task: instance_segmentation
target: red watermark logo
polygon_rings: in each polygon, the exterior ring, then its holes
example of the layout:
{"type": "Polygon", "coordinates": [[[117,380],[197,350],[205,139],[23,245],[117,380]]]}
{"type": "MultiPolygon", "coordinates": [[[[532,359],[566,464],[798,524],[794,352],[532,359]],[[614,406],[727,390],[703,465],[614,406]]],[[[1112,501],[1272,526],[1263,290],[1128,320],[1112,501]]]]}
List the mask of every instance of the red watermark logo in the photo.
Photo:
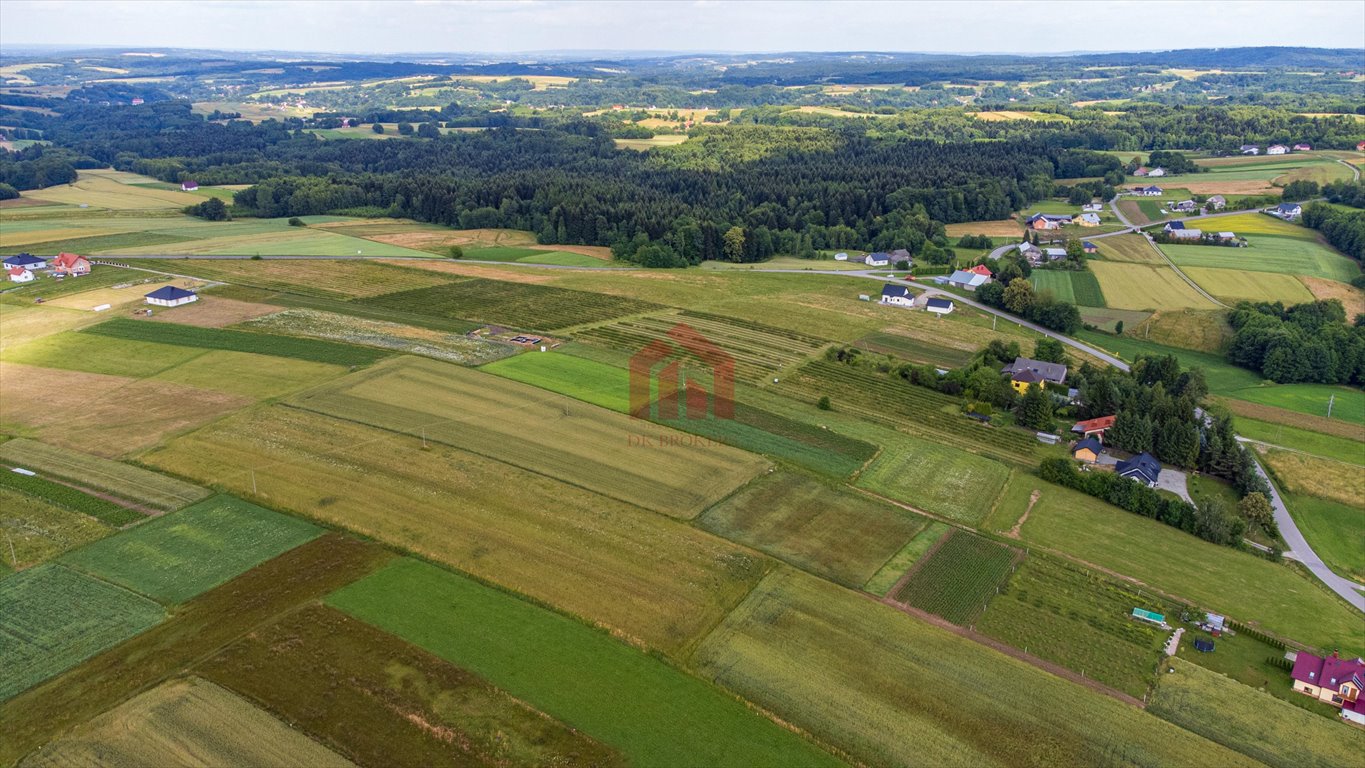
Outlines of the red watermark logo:
{"type": "Polygon", "coordinates": [[[734,415],[734,360],[730,355],[688,325],[681,322],[669,330],[663,338],[654,340],[632,356],[629,363],[629,404],[631,416],[645,420],[714,419],[732,419],[734,415]]]}

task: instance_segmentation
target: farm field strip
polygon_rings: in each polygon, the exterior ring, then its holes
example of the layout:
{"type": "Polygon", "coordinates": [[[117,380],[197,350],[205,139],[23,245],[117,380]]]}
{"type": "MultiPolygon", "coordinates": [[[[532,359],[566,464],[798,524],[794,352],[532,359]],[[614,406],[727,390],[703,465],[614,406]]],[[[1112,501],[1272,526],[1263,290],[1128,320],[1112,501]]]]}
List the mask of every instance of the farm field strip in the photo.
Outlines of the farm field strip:
{"type": "Polygon", "coordinates": [[[1253,765],[1250,761],[1112,698],[1066,681],[972,641],[799,571],[783,568],[771,573],[701,646],[693,660],[701,673],[867,764],[961,766],[1028,764],[1116,765],[1180,763],[1193,752],[1218,765],[1253,765]]]}
{"type": "Polygon", "coordinates": [[[84,724],[21,762],[23,768],[56,768],[60,766],[133,766],[158,764],[197,765],[304,765],[322,768],[343,768],[354,765],[247,701],[218,686],[197,678],[169,682],[143,693],[84,724]]]}
{"type": "Polygon", "coordinates": [[[406,434],[417,435],[499,460],[672,516],[689,519],[760,471],[767,463],[759,457],[716,444],[701,452],[692,445],[694,438],[620,414],[483,373],[423,359],[409,358],[346,377],[331,385],[312,390],[292,401],[297,407],[406,434]]]}
{"type": "Polygon", "coordinates": [[[1105,307],[1104,296],[1093,273],[1067,270],[1034,270],[1029,278],[1037,291],[1048,291],[1058,300],[1089,307],[1105,307]]]}
{"type": "Polygon", "coordinates": [[[339,365],[369,365],[386,356],[384,352],[355,345],[267,333],[259,333],[116,318],[85,329],[81,333],[135,341],[153,341],[161,344],[194,348],[244,352],[339,365]]]}
{"type": "Polygon", "coordinates": [[[237,327],[241,329],[304,337],[365,346],[423,356],[448,362],[477,365],[514,354],[515,347],[465,335],[409,326],[396,323],[310,309],[297,308],[284,310],[244,322],[237,327]]]}
{"type": "Polygon", "coordinates": [[[166,615],[160,605],[135,593],[55,564],[49,563],[0,578],[0,603],[6,607],[0,614],[0,665],[6,672],[0,679],[0,702],[66,670],[162,621],[166,615]]]}
{"type": "Polygon", "coordinates": [[[924,529],[920,532],[884,563],[881,567],[863,586],[864,591],[879,597],[885,597],[905,573],[912,567],[941,539],[952,529],[948,524],[935,520],[929,522],[924,529]]]}
{"type": "Polygon", "coordinates": [[[1202,309],[1215,309],[1214,304],[1199,294],[1168,267],[1097,260],[1088,264],[1096,276],[1108,306],[1119,309],[1152,310],[1189,308],[1202,309]]]}
{"type": "Polygon", "coordinates": [[[620,755],[497,689],[484,680],[394,636],[332,608],[314,604],[240,639],[194,671],[256,700],[343,755],[351,756],[362,765],[395,765],[453,766],[510,764],[622,766],[620,755]]]}
{"type": "Polygon", "coordinates": [[[482,278],[469,278],[430,287],[400,291],[362,298],[361,302],[372,306],[418,312],[438,317],[504,325],[532,331],[552,331],[584,324],[603,322],[625,316],[656,311],[663,308],[659,304],[605,294],[482,278]]]}
{"type": "Polygon", "coordinates": [[[1160,248],[1180,267],[1215,268],[1262,273],[1277,273],[1288,276],[1299,275],[1328,279],[1346,283],[1360,274],[1360,267],[1349,259],[1314,241],[1275,235],[1254,235],[1249,238],[1250,246],[1242,248],[1196,245],[1161,244],[1160,248]]]}
{"type": "Polygon", "coordinates": [[[897,602],[938,615],[956,624],[968,625],[984,611],[988,603],[1008,577],[1022,554],[1006,546],[961,530],[953,530],[925,560],[916,564],[913,576],[890,598],[897,602]]]}
{"type": "Polygon", "coordinates": [[[118,536],[107,538],[62,556],[62,564],[168,604],[179,604],[223,583],[253,567],[321,535],[322,530],[310,523],[274,512],[228,496],[217,496],[182,510],[152,520],[118,536]]]}
{"type": "Polygon", "coordinates": [[[67,510],[94,518],[110,526],[122,526],[137,522],[145,518],[141,511],[101,498],[76,487],[37,476],[32,476],[11,472],[2,472],[0,476],[0,487],[67,510]]]}
{"type": "Polygon", "coordinates": [[[7,726],[0,734],[0,763],[13,764],[29,752],[117,705],[139,691],[148,689],[261,625],[301,604],[314,601],[378,566],[391,556],[376,546],[333,534],[325,535],[267,562],[179,607],[169,619],[63,673],[58,677],[0,703],[0,718],[7,726]]]}
{"type": "Polygon", "coordinates": [[[1127,234],[1104,238],[1096,243],[1099,249],[1098,255],[1102,260],[1160,265],[1164,263],[1156,249],[1141,234],[1127,234]]]}
{"type": "MultiPolygon", "coordinates": [[[[302,295],[342,299],[361,298],[436,286],[446,283],[448,279],[434,272],[366,260],[190,260],[176,265],[177,270],[209,279],[302,295]]],[[[141,262],[129,260],[132,265],[143,266],[141,262]]],[[[158,261],[146,266],[160,268],[158,261]]]]}
{"type": "Polygon", "coordinates": [[[15,570],[49,560],[64,552],[111,534],[113,530],[110,526],[89,515],[68,510],[38,498],[6,488],[0,488],[0,534],[4,535],[8,546],[0,550],[0,574],[6,569],[15,570]]]}
{"type": "Polygon", "coordinates": [[[1260,272],[1238,269],[1183,266],[1182,270],[1206,291],[1223,301],[1235,305],[1238,301],[1271,302],[1280,301],[1287,305],[1309,302],[1314,298],[1311,292],[1297,279],[1291,275],[1268,272],[1260,272]]]}
{"type": "Polygon", "coordinates": [[[988,511],[1008,479],[1009,469],[1001,463],[954,448],[923,440],[904,439],[892,444],[885,445],[882,452],[858,479],[857,486],[974,527],[988,511]]]}
{"type": "Polygon", "coordinates": [[[918,364],[928,364],[952,368],[967,365],[971,360],[973,355],[965,350],[931,343],[922,340],[892,332],[881,332],[868,335],[853,343],[855,347],[879,354],[886,354],[918,364]]]}
{"type": "Polygon", "coordinates": [[[482,677],[516,697],[620,751],[634,766],[700,764],[723,766],[839,765],[839,761],[794,733],[762,717],[728,695],[609,636],[557,614],[419,561],[401,560],[331,595],[328,604],[400,637],[482,677]]]}
{"type": "Polygon", "coordinates": [[[769,563],[713,535],[661,516],[528,471],[436,443],[423,447],[419,439],[281,406],[244,412],[178,439],[142,460],[280,509],[351,530],[577,614],[641,645],[679,655],[747,593],[769,563]]]}

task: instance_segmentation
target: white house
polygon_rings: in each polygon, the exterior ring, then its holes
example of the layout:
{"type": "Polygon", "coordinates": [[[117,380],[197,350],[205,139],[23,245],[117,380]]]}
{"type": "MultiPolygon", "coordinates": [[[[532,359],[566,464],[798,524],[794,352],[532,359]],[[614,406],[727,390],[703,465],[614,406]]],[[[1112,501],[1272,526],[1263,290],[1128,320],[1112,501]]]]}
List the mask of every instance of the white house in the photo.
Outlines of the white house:
{"type": "Polygon", "coordinates": [[[1271,210],[1272,214],[1287,220],[1292,220],[1297,218],[1302,214],[1302,209],[1300,205],[1296,203],[1283,203],[1271,210]]]}
{"type": "Polygon", "coordinates": [[[46,260],[26,253],[22,253],[17,255],[5,258],[3,261],[4,266],[8,268],[17,267],[30,270],[39,270],[45,268],[47,264],[46,260]]]}
{"type": "Polygon", "coordinates": [[[1283,145],[1276,144],[1270,146],[1266,151],[1266,155],[1282,155],[1289,152],[1289,148],[1283,145]]]}
{"type": "Polygon", "coordinates": [[[1150,169],[1147,175],[1149,178],[1162,177],[1166,175],[1166,171],[1162,168],[1158,168],[1150,169]]]}
{"type": "Polygon", "coordinates": [[[1261,152],[1257,145],[1241,145],[1240,150],[1241,154],[1246,155],[1257,155],[1261,152]]]}
{"type": "Polygon", "coordinates": [[[1169,206],[1171,211],[1180,212],[1193,212],[1197,207],[1196,203],[1192,200],[1185,200],[1174,203],[1169,206]]]}
{"type": "Polygon", "coordinates": [[[888,283],[883,288],[881,295],[880,303],[908,307],[912,307],[914,303],[914,296],[907,287],[888,283]]]}
{"type": "Polygon", "coordinates": [[[940,298],[928,298],[926,302],[926,308],[929,312],[937,314],[941,316],[952,312],[955,306],[951,300],[940,298]]]}
{"type": "Polygon", "coordinates": [[[835,254],[833,258],[836,261],[847,261],[849,257],[846,252],[841,252],[835,254]]]}
{"type": "Polygon", "coordinates": [[[1154,186],[1136,187],[1131,190],[1132,194],[1139,196],[1160,196],[1163,192],[1162,188],[1152,185],[1154,186]]]}
{"type": "Polygon", "coordinates": [[[984,284],[991,281],[990,277],[986,275],[962,270],[957,270],[947,279],[950,286],[970,291],[974,291],[979,287],[984,284]]]}
{"type": "Polygon", "coordinates": [[[1226,198],[1221,195],[1213,195],[1207,199],[1207,204],[1215,210],[1221,210],[1225,208],[1227,203],[1226,198]]]}
{"type": "Polygon", "coordinates": [[[1312,149],[1311,145],[1304,143],[1298,143],[1293,145],[1292,149],[1297,152],[1298,151],[1311,151],[1312,149]]]}
{"type": "Polygon", "coordinates": [[[190,180],[182,181],[181,190],[187,192],[197,191],[199,187],[196,181],[190,180]]]}
{"type": "Polygon", "coordinates": [[[173,307],[197,301],[197,294],[192,291],[170,286],[165,286],[145,295],[145,299],[147,304],[165,307],[173,307]]]}
{"type": "Polygon", "coordinates": [[[31,282],[35,279],[33,273],[28,269],[20,267],[10,267],[8,270],[9,281],[16,283],[26,283],[31,282]]]}
{"type": "Polygon", "coordinates": [[[1103,208],[1103,204],[1099,202],[1094,202],[1083,205],[1082,210],[1085,213],[1097,213],[1101,212],[1103,208]]]}
{"type": "Polygon", "coordinates": [[[883,267],[889,265],[890,261],[889,254],[879,252],[866,255],[863,261],[867,266],[876,267],[883,267]]]}

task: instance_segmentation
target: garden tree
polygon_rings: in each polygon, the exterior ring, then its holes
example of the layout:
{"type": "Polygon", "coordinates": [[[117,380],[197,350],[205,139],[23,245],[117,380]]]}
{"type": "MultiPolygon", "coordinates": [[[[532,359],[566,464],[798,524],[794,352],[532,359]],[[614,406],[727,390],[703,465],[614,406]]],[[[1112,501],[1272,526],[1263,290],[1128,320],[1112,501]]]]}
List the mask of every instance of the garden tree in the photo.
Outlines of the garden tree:
{"type": "Polygon", "coordinates": [[[1114,331],[1116,335],[1121,336],[1124,330],[1124,320],[1118,320],[1115,324],[1115,329],[1114,331]]]}
{"type": "Polygon", "coordinates": [[[297,217],[292,217],[288,219],[288,225],[294,227],[306,227],[307,225],[304,221],[297,217]]]}
{"type": "Polygon", "coordinates": [[[12,199],[20,197],[19,191],[9,184],[0,182],[0,200],[12,199]]]}
{"type": "Polygon", "coordinates": [[[1152,451],[1152,422],[1147,416],[1135,410],[1121,410],[1116,415],[1115,423],[1106,433],[1107,441],[1116,447],[1134,453],[1152,451]]]}
{"type": "Polygon", "coordinates": [[[1297,180],[1288,182],[1284,187],[1282,194],[1284,200],[1289,201],[1303,201],[1318,196],[1320,189],[1318,182],[1311,180],[1297,180]]]}
{"type": "Polygon", "coordinates": [[[1033,355],[1033,359],[1054,363],[1065,364],[1067,360],[1064,344],[1058,339],[1050,337],[1041,337],[1035,343],[1033,355]]]}
{"type": "Polygon", "coordinates": [[[1003,306],[1003,299],[1005,291],[1005,285],[999,281],[984,284],[977,289],[976,294],[976,298],[983,303],[992,306],[998,307],[1003,306]]]}
{"type": "Polygon", "coordinates": [[[1083,205],[1089,203],[1092,197],[1088,189],[1078,186],[1071,188],[1068,197],[1068,203],[1072,205],[1083,205]]]}
{"type": "Polygon", "coordinates": [[[432,122],[424,122],[417,127],[417,136],[424,138],[439,138],[441,133],[437,125],[432,122]]]}
{"type": "Polygon", "coordinates": [[[1201,500],[1195,508],[1193,533],[1201,538],[1216,543],[1234,547],[1240,545],[1247,526],[1245,520],[1229,511],[1224,501],[1217,497],[1210,497],[1201,500]]]}
{"type": "Polygon", "coordinates": [[[410,135],[414,133],[414,127],[411,123],[405,122],[400,122],[397,127],[397,129],[400,135],[410,135]]]}
{"type": "Polygon", "coordinates": [[[1183,467],[1190,467],[1196,465],[1200,446],[1198,429],[1195,424],[1170,418],[1161,422],[1160,428],[1157,432],[1154,449],[1155,456],[1163,462],[1183,467]]]}
{"type": "Polygon", "coordinates": [[[1020,399],[1016,408],[1016,422],[1025,427],[1038,430],[1046,430],[1051,428],[1053,424],[1053,398],[1042,385],[1030,386],[1020,399]]]}
{"type": "Polygon", "coordinates": [[[1023,315],[1034,305],[1034,294],[1032,286],[1028,280],[1021,278],[1015,278],[1005,288],[1002,298],[1003,306],[1013,313],[1023,315]]]}
{"type": "Polygon", "coordinates": [[[1278,528],[1274,520],[1273,509],[1267,496],[1257,490],[1242,497],[1238,505],[1239,512],[1248,524],[1257,526],[1272,536],[1278,536],[1278,528]]]}
{"type": "Polygon", "coordinates": [[[376,122],[372,124],[371,129],[373,133],[378,134],[385,134],[385,127],[380,123],[376,122]]]}
{"type": "Polygon", "coordinates": [[[902,259],[896,262],[895,267],[898,270],[905,271],[911,268],[910,261],[902,259]]]}
{"type": "Polygon", "coordinates": [[[211,221],[229,221],[231,217],[226,205],[221,199],[214,197],[196,205],[188,206],[183,210],[186,214],[202,218],[211,221]]]}
{"type": "Polygon", "coordinates": [[[464,251],[462,247],[458,245],[451,245],[448,249],[448,254],[451,259],[462,259],[464,256],[464,251]]]}
{"type": "Polygon", "coordinates": [[[1065,248],[1067,256],[1067,260],[1072,267],[1083,268],[1086,260],[1083,243],[1076,239],[1072,238],[1067,240],[1065,248]]]}
{"type": "Polygon", "coordinates": [[[725,259],[732,262],[744,262],[746,239],[744,229],[736,225],[725,232],[723,239],[724,243],[723,252],[725,259]]]}

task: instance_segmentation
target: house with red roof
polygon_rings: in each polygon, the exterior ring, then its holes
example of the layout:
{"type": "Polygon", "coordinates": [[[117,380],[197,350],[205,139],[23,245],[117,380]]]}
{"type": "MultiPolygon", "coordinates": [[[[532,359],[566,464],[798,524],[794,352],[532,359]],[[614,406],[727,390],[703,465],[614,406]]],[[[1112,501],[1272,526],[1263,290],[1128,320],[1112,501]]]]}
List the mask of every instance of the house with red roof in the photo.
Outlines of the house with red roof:
{"type": "Polygon", "coordinates": [[[76,254],[63,252],[51,261],[51,267],[54,273],[59,276],[79,276],[89,274],[92,266],[87,258],[76,254]]]}
{"type": "Polygon", "coordinates": [[[993,277],[993,273],[989,268],[984,265],[977,265],[965,271],[972,274],[982,275],[988,278],[993,277]]]}
{"type": "Polygon", "coordinates": [[[1294,690],[1342,708],[1342,718],[1365,726],[1365,696],[1361,695],[1365,687],[1365,661],[1360,658],[1350,659],[1341,659],[1336,651],[1326,659],[1300,650],[1295,659],[1291,674],[1294,690]]]}
{"type": "Polygon", "coordinates": [[[1072,429],[1073,432],[1080,434],[1084,437],[1093,437],[1102,440],[1105,431],[1113,426],[1116,419],[1116,415],[1111,415],[1077,422],[1072,429]]]}
{"type": "Polygon", "coordinates": [[[1365,151],[1365,141],[1360,141],[1356,146],[1356,151],[1365,151]]]}
{"type": "Polygon", "coordinates": [[[28,269],[21,267],[15,266],[7,268],[8,277],[11,282],[20,283],[32,282],[35,279],[33,273],[28,269]]]}

